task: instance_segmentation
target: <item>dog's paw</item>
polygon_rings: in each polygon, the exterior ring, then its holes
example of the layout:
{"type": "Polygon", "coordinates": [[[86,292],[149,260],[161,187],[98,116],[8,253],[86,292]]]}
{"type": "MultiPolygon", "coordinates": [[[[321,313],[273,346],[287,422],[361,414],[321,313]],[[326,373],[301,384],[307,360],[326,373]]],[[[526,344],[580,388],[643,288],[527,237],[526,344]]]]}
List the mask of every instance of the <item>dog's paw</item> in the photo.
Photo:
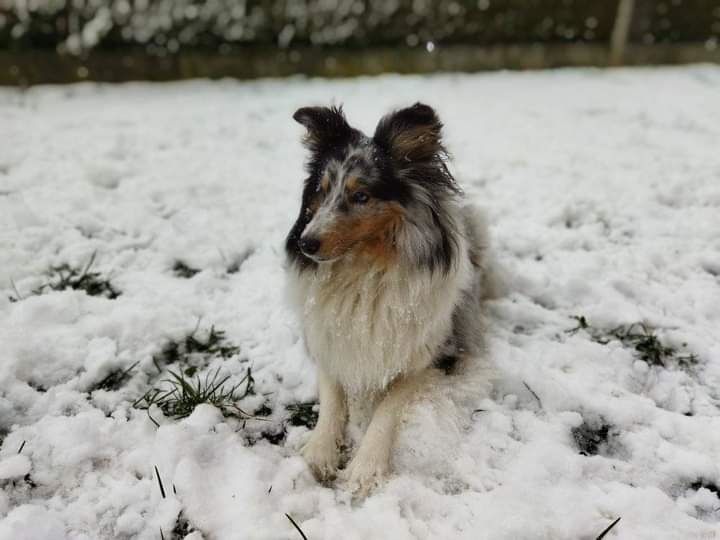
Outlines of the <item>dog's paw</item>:
{"type": "Polygon", "coordinates": [[[321,482],[326,482],[335,478],[340,461],[340,452],[336,438],[330,434],[320,431],[314,430],[311,434],[309,439],[302,449],[301,453],[312,471],[316,479],[321,482]]]}
{"type": "Polygon", "coordinates": [[[389,471],[389,463],[388,458],[374,455],[372,453],[359,451],[342,473],[342,479],[346,483],[347,489],[353,493],[356,497],[363,498],[367,497],[373,490],[381,485],[387,476],[389,471]]]}

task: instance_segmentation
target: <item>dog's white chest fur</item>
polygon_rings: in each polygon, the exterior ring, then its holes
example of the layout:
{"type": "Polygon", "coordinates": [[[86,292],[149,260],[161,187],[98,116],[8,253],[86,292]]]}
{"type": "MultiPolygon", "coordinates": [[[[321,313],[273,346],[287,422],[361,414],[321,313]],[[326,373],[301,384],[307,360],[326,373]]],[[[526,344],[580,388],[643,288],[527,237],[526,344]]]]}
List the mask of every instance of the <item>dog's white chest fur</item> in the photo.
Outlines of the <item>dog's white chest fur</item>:
{"type": "Polygon", "coordinates": [[[470,273],[468,260],[463,260],[448,275],[434,276],[427,272],[408,275],[399,270],[378,270],[368,269],[359,274],[356,268],[344,267],[340,264],[321,265],[316,272],[292,273],[291,287],[296,305],[301,314],[307,346],[311,354],[328,376],[340,383],[347,392],[358,396],[365,395],[381,390],[398,375],[415,372],[428,366],[451,331],[452,313],[470,273]]]}

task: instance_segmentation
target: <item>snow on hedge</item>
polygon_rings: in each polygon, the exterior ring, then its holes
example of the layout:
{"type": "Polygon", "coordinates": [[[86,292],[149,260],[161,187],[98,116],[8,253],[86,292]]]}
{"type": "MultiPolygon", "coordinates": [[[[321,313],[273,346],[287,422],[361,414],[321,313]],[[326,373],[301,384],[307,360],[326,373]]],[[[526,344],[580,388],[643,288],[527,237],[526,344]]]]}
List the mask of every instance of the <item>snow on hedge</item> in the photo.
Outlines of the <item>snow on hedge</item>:
{"type": "MultiPolygon", "coordinates": [[[[92,0],[80,2],[69,0],[1,0],[0,5],[0,45],[6,40],[17,46],[58,46],[60,53],[81,54],[97,47],[111,49],[128,45],[145,47],[152,54],[173,54],[182,48],[204,47],[219,48],[221,53],[231,45],[251,44],[284,48],[294,44],[367,46],[371,44],[378,45],[424,46],[429,41],[480,43],[547,41],[608,40],[616,9],[613,4],[585,2],[574,4],[557,0],[543,0],[530,4],[513,0],[292,0],[92,0]]],[[[644,30],[657,33],[659,38],[668,34],[673,41],[707,39],[711,14],[707,6],[690,11],[690,18],[698,23],[681,26],[681,31],[671,35],[668,27],[657,28],[652,10],[641,12],[644,30]]],[[[689,8],[673,6],[663,14],[668,25],[687,18],[689,8]]]]}
{"type": "Polygon", "coordinates": [[[0,539],[129,539],[188,538],[299,539],[290,516],[310,539],[445,538],[490,539],[593,538],[620,516],[607,539],[709,538],[720,532],[720,151],[720,68],[700,66],[688,68],[369,78],[347,81],[313,80],[62,86],[0,91],[0,359],[0,539]],[[509,294],[489,307],[489,355],[477,362],[490,376],[458,404],[452,391],[418,407],[409,419],[394,457],[396,472],[385,486],[365,501],[354,501],[340,488],[317,485],[297,452],[313,422],[314,373],[283,297],[283,239],[298,210],[304,156],[291,115],[298,106],[342,101],[352,122],[369,131],[386,110],[420,100],[435,105],[444,121],[456,173],[469,198],[488,209],[498,256],[508,275],[509,294]]]}

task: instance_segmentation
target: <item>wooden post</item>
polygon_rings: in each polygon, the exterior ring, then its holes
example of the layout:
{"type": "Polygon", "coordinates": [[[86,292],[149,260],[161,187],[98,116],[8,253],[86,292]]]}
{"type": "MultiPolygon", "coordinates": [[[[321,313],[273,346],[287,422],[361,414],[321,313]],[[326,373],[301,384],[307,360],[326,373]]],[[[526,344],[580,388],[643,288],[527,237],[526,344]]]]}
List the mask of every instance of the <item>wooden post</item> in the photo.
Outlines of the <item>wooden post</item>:
{"type": "Polygon", "coordinates": [[[609,61],[611,65],[622,65],[630,28],[634,7],[635,0],[619,0],[616,16],[611,36],[609,61]]]}

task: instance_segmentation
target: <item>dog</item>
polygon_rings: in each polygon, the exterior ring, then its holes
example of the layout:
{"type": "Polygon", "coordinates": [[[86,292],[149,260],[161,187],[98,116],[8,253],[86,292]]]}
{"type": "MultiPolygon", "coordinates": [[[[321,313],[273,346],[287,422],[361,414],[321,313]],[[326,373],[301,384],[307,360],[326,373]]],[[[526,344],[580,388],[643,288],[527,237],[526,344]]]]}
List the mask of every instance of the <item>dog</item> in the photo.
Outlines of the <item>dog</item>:
{"type": "Polygon", "coordinates": [[[318,481],[330,481],[340,473],[352,491],[366,495],[389,474],[394,437],[409,405],[428,391],[441,377],[460,375],[469,360],[483,353],[482,302],[494,296],[497,285],[490,262],[487,227],[480,209],[463,203],[461,191],[447,165],[448,155],[442,141],[442,124],[433,107],[419,103],[383,116],[371,138],[349,125],[341,107],[301,107],[292,117],[307,130],[303,142],[309,151],[300,212],[286,239],[288,289],[302,326],[306,348],[316,364],[319,395],[319,418],[302,453],[318,481]],[[348,414],[355,405],[370,409],[369,422],[352,460],[339,472],[348,414]]]}

